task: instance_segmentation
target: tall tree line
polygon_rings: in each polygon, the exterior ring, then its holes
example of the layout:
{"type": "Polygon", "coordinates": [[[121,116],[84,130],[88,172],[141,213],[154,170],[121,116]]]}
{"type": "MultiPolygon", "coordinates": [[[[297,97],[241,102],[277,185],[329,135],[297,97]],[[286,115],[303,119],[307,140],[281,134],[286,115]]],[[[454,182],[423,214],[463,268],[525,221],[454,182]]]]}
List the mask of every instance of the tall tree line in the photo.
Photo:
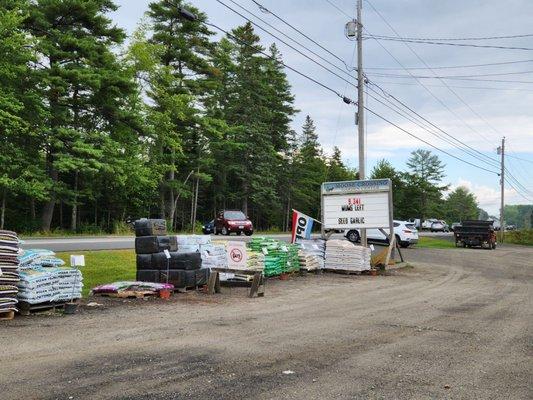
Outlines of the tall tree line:
{"type": "Polygon", "coordinates": [[[114,24],[108,15],[117,8],[112,0],[0,0],[0,193],[0,226],[24,232],[64,229],[87,232],[112,231],[120,229],[129,217],[155,216],[167,219],[175,230],[189,229],[194,220],[208,220],[220,209],[240,209],[247,213],[258,228],[287,229],[291,209],[296,208],[315,217],[319,214],[319,184],[325,180],[352,179],[357,175],[343,164],[339,148],[328,158],[318,143],[317,128],[309,115],[299,133],[290,128],[296,112],[293,95],[281,62],[282,55],[274,44],[265,50],[250,23],[237,27],[219,41],[204,23],[208,16],[182,0],[164,0],[151,2],[145,18],[125,48],[126,33],[114,24]],[[183,5],[199,16],[195,22],[182,19],[177,11],[183,5]]]}

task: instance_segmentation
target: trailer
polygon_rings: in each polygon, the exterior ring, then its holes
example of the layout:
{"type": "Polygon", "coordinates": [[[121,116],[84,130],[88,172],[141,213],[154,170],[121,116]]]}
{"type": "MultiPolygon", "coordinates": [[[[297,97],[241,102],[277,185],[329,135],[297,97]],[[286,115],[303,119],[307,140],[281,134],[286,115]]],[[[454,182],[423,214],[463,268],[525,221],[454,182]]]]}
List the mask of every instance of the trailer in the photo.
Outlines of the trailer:
{"type": "Polygon", "coordinates": [[[495,249],[497,244],[496,240],[496,236],[493,225],[493,221],[473,220],[466,220],[461,223],[461,225],[455,227],[454,231],[454,235],[456,247],[478,247],[490,249],[495,249]]]}

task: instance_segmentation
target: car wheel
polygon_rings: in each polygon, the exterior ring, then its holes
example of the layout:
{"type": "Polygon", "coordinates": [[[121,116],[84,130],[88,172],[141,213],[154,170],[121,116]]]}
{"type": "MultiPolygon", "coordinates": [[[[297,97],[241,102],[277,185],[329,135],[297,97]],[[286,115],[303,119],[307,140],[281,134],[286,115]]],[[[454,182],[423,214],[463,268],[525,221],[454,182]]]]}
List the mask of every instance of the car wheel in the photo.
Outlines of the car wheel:
{"type": "Polygon", "coordinates": [[[354,230],[352,230],[347,233],[346,237],[350,242],[355,243],[359,242],[360,240],[360,236],[358,232],[354,230]]]}
{"type": "Polygon", "coordinates": [[[224,226],[223,227],[221,232],[223,236],[224,235],[228,236],[230,233],[228,229],[224,226]]]}
{"type": "Polygon", "coordinates": [[[247,236],[251,236],[253,233],[253,231],[245,231],[245,235],[247,236]]]}

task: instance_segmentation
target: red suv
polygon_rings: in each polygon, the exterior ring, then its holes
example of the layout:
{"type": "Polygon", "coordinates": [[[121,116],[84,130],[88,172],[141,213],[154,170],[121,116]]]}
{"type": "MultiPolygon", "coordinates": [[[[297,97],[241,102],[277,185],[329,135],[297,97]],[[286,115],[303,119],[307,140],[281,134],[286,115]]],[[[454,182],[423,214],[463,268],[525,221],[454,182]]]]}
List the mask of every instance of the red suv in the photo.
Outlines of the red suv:
{"type": "Polygon", "coordinates": [[[217,236],[219,234],[228,235],[233,232],[237,233],[238,236],[243,232],[248,236],[253,235],[253,226],[251,222],[243,212],[238,210],[225,210],[219,212],[214,222],[214,232],[217,236]]]}

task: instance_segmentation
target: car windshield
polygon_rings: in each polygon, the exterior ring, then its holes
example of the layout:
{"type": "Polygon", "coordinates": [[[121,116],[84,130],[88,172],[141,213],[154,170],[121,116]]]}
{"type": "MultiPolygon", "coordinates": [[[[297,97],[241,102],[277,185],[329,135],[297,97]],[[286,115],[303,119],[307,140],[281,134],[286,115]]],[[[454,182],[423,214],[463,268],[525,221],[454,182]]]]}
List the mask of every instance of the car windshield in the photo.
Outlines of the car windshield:
{"type": "Polygon", "coordinates": [[[414,230],[416,229],[414,225],[410,224],[406,224],[406,226],[405,224],[406,228],[413,230],[414,230]]]}
{"type": "Polygon", "coordinates": [[[224,213],[224,218],[230,220],[245,220],[246,218],[246,217],[243,212],[239,211],[227,211],[225,212],[224,213]]]}

